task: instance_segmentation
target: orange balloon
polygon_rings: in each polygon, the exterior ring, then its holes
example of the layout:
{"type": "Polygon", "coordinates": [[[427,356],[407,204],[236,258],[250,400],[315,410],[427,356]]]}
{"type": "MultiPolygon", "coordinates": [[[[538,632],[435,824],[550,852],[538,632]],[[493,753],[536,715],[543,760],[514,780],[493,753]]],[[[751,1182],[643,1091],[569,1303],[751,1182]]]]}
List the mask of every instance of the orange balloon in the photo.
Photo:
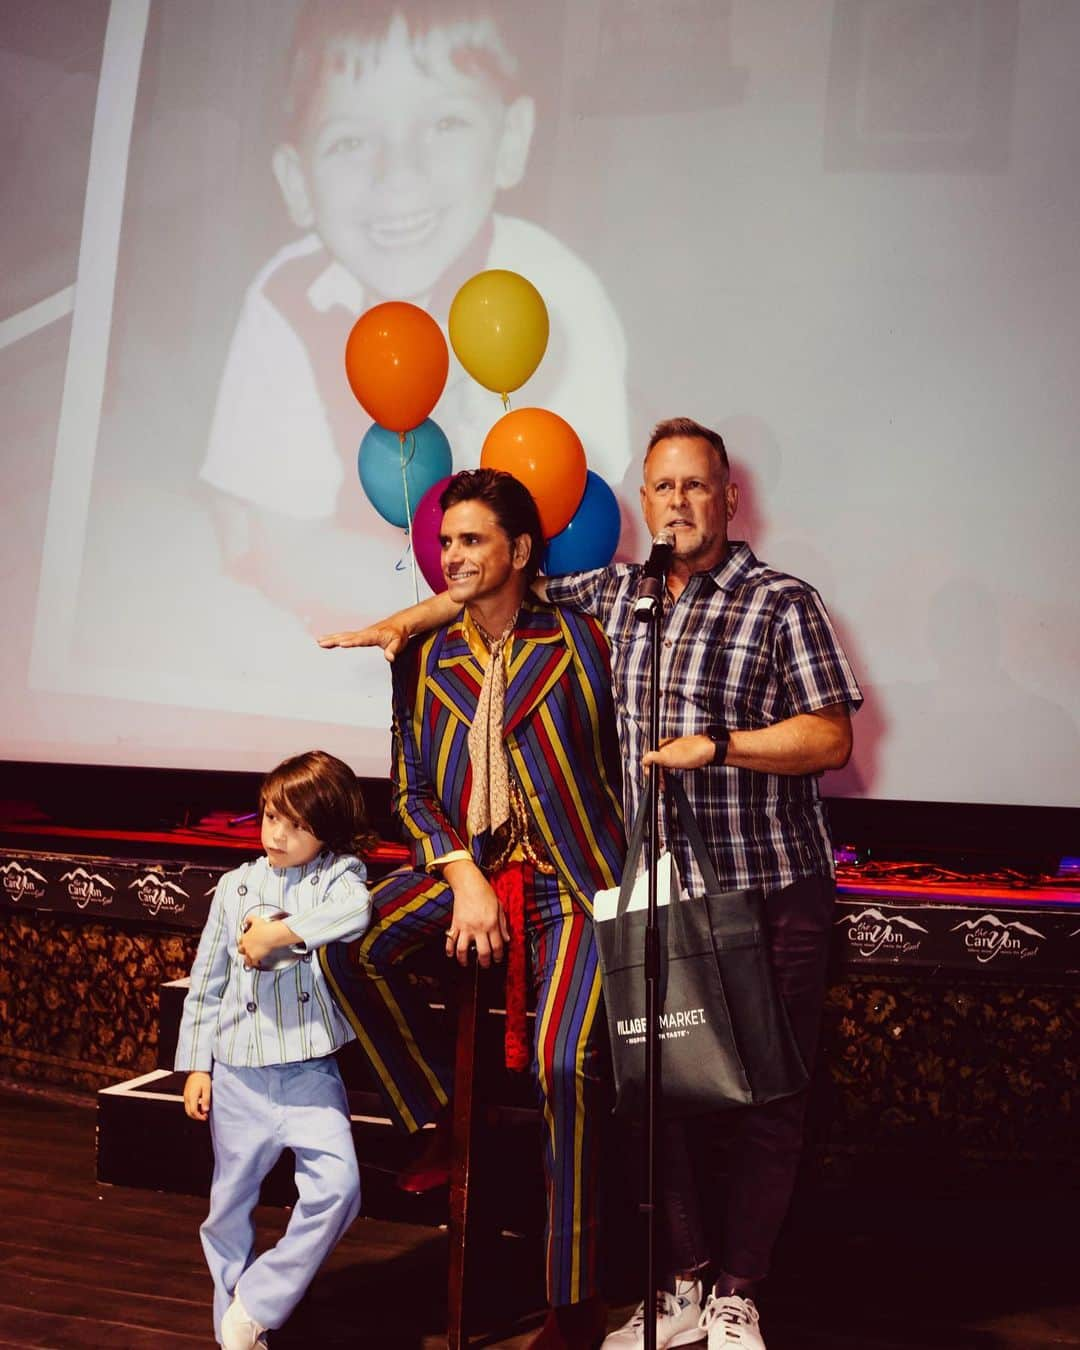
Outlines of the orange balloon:
{"type": "Polygon", "coordinates": [[[545,538],[550,538],[564,529],[574,515],[583,497],[587,479],[586,455],[577,433],[563,418],[548,410],[537,408],[524,408],[509,412],[495,422],[485,439],[481,454],[481,465],[510,473],[526,486],[536,501],[545,538]]]}
{"type": "Polygon", "coordinates": [[[436,321],[422,309],[407,302],[393,301],[380,304],[362,314],[351,330],[345,349],[345,371],[354,395],[376,423],[392,431],[403,432],[419,426],[429,415],[445,388],[449,365],[449,354],[445,338],[436,321]]]}

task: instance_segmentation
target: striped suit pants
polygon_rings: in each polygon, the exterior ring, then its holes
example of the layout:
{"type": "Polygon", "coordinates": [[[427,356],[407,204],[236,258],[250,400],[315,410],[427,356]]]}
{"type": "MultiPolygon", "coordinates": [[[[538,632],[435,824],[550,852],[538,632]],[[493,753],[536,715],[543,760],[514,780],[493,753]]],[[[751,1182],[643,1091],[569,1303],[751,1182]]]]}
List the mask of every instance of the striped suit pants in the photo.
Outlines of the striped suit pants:
{"type": "MultiPolygon", "coordinates": [[[[544,1162],[547,1196],[546,1275],[549,1304],[560,1307],[596,1293],[596,1182],[599,1160],[598,1126],[605,1111],[607,1077],[600,975],[591,917],[557,876],[543,875],[526,863],[524,880],[527,957],[537,1001],[532,1067],[544,1118],[544,1162]]],[[[452,1077],[450,1046],[425,1001],[407,979],[408,957],[425,946],[444,943],[452,915],[453,895],[449,885],[432,875],[402,868],[371,888],[375,919],[365,936],[353,944],[333,943],[319,953],[326,975],[372,1066],[393,1115],[410,1133],[435,1119],[449,1099],[452,1077]]]]}

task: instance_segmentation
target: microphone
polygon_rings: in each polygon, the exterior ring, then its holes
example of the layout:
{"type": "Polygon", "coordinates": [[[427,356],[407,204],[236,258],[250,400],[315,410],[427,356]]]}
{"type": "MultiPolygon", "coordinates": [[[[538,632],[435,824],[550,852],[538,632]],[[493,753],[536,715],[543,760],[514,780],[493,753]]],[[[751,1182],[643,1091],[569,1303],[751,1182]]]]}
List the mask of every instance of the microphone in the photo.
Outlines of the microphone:
{"type": "Polygon", "coordinates": [[[660,612],[665,583],[673,552],[675,540],[674,533],[666,528],[660,530],[653,539],[651,551],[640,576],[636,598],[633,607],[634,616],[641,621],[647,621],[660,612]]]}

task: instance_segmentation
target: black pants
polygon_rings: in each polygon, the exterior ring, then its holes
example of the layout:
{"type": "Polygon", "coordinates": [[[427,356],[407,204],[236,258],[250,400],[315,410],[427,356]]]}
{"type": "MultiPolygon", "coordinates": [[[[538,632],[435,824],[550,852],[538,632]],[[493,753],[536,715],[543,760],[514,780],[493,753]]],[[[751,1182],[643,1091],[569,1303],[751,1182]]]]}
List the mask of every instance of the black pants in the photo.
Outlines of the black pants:
{"type": "MultiPolygon", "coordinates": [[[[671,1273],[689,1272],[706,1265],[730,1275],[754,1281],[768,1274],[773,1248],[790,1203],[801,1156],[808,1091],[760,1106],[741,1108],[722,1117],[666,1122],[661,1131],[659,1169],[660,1208],[665,1228],[661,1251],[671,1273]],[[710,1135],[722,1131],[727,1137],[727,1186],[706,1179],[710,1135]]],[[[766,911],[776,983],[807,1068],[812,1068],[819,1038],[835,892],[832,878],[805,878],[766,896],[766,911]]]]}

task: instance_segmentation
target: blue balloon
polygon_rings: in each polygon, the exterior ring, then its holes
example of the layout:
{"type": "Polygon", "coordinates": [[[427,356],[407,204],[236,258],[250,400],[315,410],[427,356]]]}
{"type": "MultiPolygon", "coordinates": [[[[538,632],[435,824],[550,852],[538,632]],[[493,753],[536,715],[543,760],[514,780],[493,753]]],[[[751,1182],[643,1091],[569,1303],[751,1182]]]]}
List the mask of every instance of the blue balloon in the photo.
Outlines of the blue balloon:
{"type": "Polygon", "coordinates": [[[551,576],[606,566],[613,557],[621,531],[621,519],[618,501],[608,484],[590,469],[582,500],[568,525],[548,542],[543,561],[543,572],[551,576]]]}
{"type": "Polygon", "coordinates": [[[398,433],[374,423],[362,439],[358,454],[358,473],[362,487],[377,512],[392,525],[407,528],[421,498],[432,485],[452,472],[452,455],[449,441],[440,427],[430,417],[401,438],[398,433]],[[406,506],[406,480],[408,495],[408,510],[406,506]]]}

